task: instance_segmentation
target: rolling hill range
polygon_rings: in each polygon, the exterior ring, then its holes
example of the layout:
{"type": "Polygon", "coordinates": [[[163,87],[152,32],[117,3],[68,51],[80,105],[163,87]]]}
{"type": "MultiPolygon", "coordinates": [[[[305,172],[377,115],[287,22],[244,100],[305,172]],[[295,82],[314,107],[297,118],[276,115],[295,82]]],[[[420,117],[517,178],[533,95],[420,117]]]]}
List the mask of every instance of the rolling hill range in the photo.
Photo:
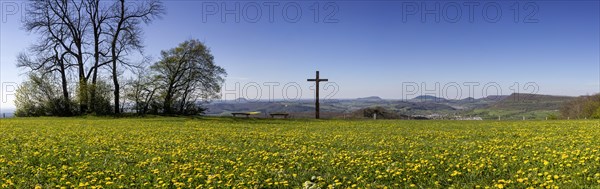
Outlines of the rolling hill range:
{"type": "MultiPolygon", "coordinates": [[[[381,107],[396,113],[406,115],[430,115],[434,114],[438,115],[455,116],[477,116],[486,119],[496,119],[500,116],[503,119],[522,119],[524,115],[526,119],[544,119],[550,115],[555,114],[564,102],[574,99],[576,97],[544,95],[535,95],[517,93],[506,96],[490,96],[483,98],[467,98],[459,100],[452,100],[431,96],[419,96],[409,100],[385,99],[375,96],[352,99],[343,99],[321,100],[321,111],[325,117],[344,117],[364,108],[375,107],[381,107]]],[[[312,117],[314,110],[314,100],[282,101],[249,101],[245,99],[237,99],[232,101],[220,101],[211,103],[206,105],[208,115],[214,115],[227,116],[234,112],[243,112],[258,111],[265,115],[269,113],[282,112],[286,112],[291,114],[295,117],[312,117]]]]}
{"type": "Polygon", "coordinates": [[[515,93],[503,98],[497,102],[491,103],[486,106],[473,109],[464,113],[465,115],[481,117],[485,119],[546,119],[558,116],[559,110],[563,104],[576,98],[577,97],[559,96],[547,95],[531,94],[515,93]]]}
{"type": "Polygon", "coordinates": [[[575,99],[575,97],[546,95],[530,94],[515,93],[497,102],[490,105],[489,109],[508,110],[556,110],[560,109],[561,104],[568,101],[575,99]]]}
{"type": "MultiPolygon", "coordinates": [[[[379,106],[401,113],[422,113],[444,111],[453,111],[457,109],[449,105],[430,102],[414,102],[395,100],[388,100],[372,98],[362,98],[360,99],[347,99],[325,100],[321,102],[321,112],[328,113],[347,114],[360,109],[365,108],[379,106]]],[[[240,101],[220,102],[208,104],[205,108],[208,108],[207,114],[212,115],[228,115],[232,112],[240,112],[257,111],[265,113],[281,112],[296,113],[310,113],[314,112],[314,102],[311,100],[302,100],[293,102],[281,101],[260,101],[256,102],[240,101]]],[[[312,114],[306,114],[309,116],[312,114]]]]}

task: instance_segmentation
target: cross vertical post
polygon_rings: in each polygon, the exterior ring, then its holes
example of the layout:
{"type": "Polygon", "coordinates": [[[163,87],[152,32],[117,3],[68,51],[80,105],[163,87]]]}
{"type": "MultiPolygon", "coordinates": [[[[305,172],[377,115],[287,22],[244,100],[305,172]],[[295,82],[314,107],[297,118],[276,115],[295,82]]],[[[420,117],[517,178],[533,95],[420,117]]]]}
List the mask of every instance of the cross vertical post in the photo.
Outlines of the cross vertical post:
{"type": "Polygon", "coordinates": [[[319,83],[321,82],[328,81],[328,79],[320,79],[319,75],[319,71],[316,71],[316,78],[314,79],[307,79],[307,81],[311,82],[315,82],[316,86],[314,87],[316,88],[315,91],[316,95],[315,104],[315,119],[320,119],[320,112],[319,95],[319,83]]]}

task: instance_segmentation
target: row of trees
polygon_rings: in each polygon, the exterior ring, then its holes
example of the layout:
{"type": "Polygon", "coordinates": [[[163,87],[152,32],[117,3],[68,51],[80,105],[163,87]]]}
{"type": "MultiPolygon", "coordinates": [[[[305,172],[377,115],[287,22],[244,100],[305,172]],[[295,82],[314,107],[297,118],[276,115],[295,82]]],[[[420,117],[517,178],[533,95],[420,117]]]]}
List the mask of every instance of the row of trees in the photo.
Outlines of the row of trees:
{"type": "Polygon", "coordinates": [[[197,102],[201,99],[208,99],[215,96],[223,80],[226,71],[215,64],[208,48],[197,40],[189,40],[170,50],[161,52],[161,60],[148,66],[151,59],[143,54],[142,25],[150,23],[164,14],[164,8],[161,2],[157,0],[131,1],[120,0],[116,1],[86,0],[36,0],[30,2],[24,26],[25,30],[39,35],[39,40],[18,57],[17,66],[27,70],[29,77],[18,89],[15,102],[17,116],[38,116],[42,115],[65,116],[84,114],[118,114],[129,109],[139,114],[152,113],[196,113],[201,111],[197,102]]]}
{"type": "Polygon", "coordinates": [[[600,94],[589,96],[584,96],[578,97],[568,102],[564,103],[560,110],[561,116],[566,119],[566,118],[577,119],[591,118],[600,119],[600,94]]]}

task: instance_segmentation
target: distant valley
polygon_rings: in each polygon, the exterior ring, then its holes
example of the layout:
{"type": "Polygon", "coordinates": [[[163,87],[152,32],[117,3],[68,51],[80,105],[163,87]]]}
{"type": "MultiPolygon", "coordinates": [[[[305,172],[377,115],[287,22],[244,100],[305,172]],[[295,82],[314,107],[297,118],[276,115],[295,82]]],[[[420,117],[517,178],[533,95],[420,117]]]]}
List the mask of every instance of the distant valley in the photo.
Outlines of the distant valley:
{"type": "MultiPolygon", "coordinates": [[[[428,95],[418,96],[410,100],[384,99],[376,96],[352,99],[341,99],[321,100],[321,111],[323,117],[336,118],[355,116],[356,111],[366,108],[378,107],[402,115],[416,115],[429,116],[434,115],[448,117],[456,116],[471,117],[476,116],[486,119],[521,119],[524,117],[527,119],[544,119],[549,116],[558,115],[558,111],[563,103],[576,98],[574,97],[545,95],[536,95],[517,93],[505,96],[490,96],[483,98],[467,98],[459,100],[451,100],[428,95]]],[[[286,101],[250,101],[243,99],[229,101],[219,101],[210,103],[205,106],[207,109],[207,115],[227,116],[234,112],[260,112],[265,115],[269,113],[282,112],[290,113],[293,117],[311,117],[314,113],[314,100],[286,101]]]]}

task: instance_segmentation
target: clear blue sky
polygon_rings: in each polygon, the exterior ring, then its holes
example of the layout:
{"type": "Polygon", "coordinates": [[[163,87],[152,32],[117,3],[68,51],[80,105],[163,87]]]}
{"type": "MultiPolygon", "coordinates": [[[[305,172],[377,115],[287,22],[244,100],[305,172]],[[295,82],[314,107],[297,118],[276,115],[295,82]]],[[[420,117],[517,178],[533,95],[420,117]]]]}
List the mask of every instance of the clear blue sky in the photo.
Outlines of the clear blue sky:
{"type": "MultiPolygon", "coordinates": [[[[255,88],[250,88],[248,94],[243,94],[243,86],[252,82],[261,83],[262,99],[266,99],[269,92],[263,82],[281,82],[276,88],[274,98],[284,98],[280,92],[287,82],[297,82],[302,88],[302,98],[312,98],[306,79],[314,77],[314,70],[321,70],[321,76],[334,82],[340,87],[334,98],[352,98],[368,96],[379,96],[384,98],[401,99],[406,92],[403,88],[402,82],[425,83],[430,90],[437,81],[442,85],[437,93],[444,93],[443,86],[450,83],[479,82],[479,86],[475,88],[475,97],[481,97],[483,85],[493,82],[500,86],[504,95],[511,94],[513,83],[518,82],[523,93],[525,83],[535,82],[540,90],[536,93],[576,96],[600,92],[600,6],[598,1],[544,1],[531,4],[520,2],[518,8],[518,22],[515,23],[515,1],[491,1],[491,5],[483,2],[473,8],[473,21],[469,19],[470,9],[463,2],[431,1],[340,1],[329,3],[322,1],[282,1],[273,7],[272,23],[269,19],[269,2],[243,1],[165,1],[167,13],[163,18],[154,22],[145,29],[146,54],[158,59],[160,50],[168,49],[187,39],[198,38],[211,48],[217,64],[228,71],[227,86],[231,91],[235,82],[240,83],[238,97],[255,98],[255,88]],[[240,22],[235,22],[235,15],[227,14],[223,23],[221,11],[225,9],[235,9],[236,3],[240,6],[240,22]],[[425,14],[424,23],[420,12],[435,9],[436,2],[440,5],[440,22],[436,22],[434,14],[425,14]],[[299,4],[303,15],[293,24],[297,9],[299,4]],[[254,24],[257,4],[263,14],[254,24]],[[320,12],[315,24],[315,2],[320,12]],[[461,16],[457,17],[456,5],[460,6],[461,16]],[[497,17],[496,7],[501,11],[501,17],[497,17]]],[[[22,31],[19,15],[8,14],[6,2],[19,3],[23,1],[3,1],[1,31],[1,82],[22,82],[24,70],[15,68],[15,57],[34,41],[36,36],[22,31]]],[[[461,98],[468,98],[467,89],[463,85],[461,98]]],[[[2,103],[3,108],[13,106],[9,96],[8,103],[2,103]]]]}

